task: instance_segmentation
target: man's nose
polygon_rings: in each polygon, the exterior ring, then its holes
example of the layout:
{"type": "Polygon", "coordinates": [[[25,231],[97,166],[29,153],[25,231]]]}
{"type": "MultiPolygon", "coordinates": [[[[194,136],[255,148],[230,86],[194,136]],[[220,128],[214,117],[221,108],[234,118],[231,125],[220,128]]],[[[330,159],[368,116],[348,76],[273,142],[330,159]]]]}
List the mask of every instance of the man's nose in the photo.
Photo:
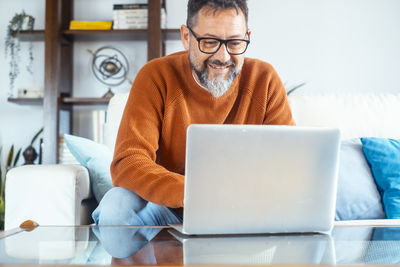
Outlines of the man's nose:
{"type": "Polygon", "coordinates": [[[230,60],[231,56],[230,55],[227,51],[226,46],[225,44],[221,44],[220,48],[217,51],[213,56],[213,58],[219,60],[220,62],[224,62],[224,63],[230,60]]]}

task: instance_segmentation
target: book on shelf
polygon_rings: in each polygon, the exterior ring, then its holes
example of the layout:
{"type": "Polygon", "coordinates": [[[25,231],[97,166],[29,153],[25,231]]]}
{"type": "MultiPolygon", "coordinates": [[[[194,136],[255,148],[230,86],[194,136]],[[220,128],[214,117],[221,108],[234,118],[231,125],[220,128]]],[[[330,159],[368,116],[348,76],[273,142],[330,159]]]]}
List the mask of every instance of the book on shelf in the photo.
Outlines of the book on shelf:
{"type": "Polygon", "coordinates": [[[71,20],[69,29],[72,30],[110,30],[112,27],[112,21],[81,21],[71,20]]]}
{"type": "Polygon", "coordinates": [[[114,10],[122,10],[139,9],[148,9],[148,4],[146,3],[137,3],[135,4],[114,4],[113,7],[114,10]]]}
{"type": "Polygon", "coordinates": [[[147,15],[147,11],[145,14],[137,13],[118,14],[114,14],[113,17],[113,19],[114,23],[120,21],[120,22],[127,21],[147,21],[148,16],[147,15]]]}
{"type": "MultiPolygon", "coordinates": [[[[119,12],[121,13],[114,13],[113,16],[114,22],[120,20],[120,21],[129,20],[146,20],[147,22],[148,14],[147,12],[123,12],[125,13],[119,12]]],[[[161,14],[161,20],[166,20],[166,13],[162,11],[161,14]]]]}
{"type": "Polygon", "coordinates": [[[123,25],[114,25],[113,28],[115,30],[132,30],[136,29],[139,30],[143,29],[147,29],[147,24],[143,25],[136,25],[138,24],[132,25],[127,25],[121,24],[123,25]]]}
{"type": "MultiPolygon", "coordinates": [[[[113,15],[113,29],[146,29],[148,25],[148,10],[143,8],[137,9],[121,9],[115,10],[114,8],[113,15]]],[[[161,8],[161,28],[166,28],[166,13],[165,8],[161,8]]]]}
{"type": "Polygon", "coordinates": [[[143,18],[147,18],[148,14],[147,8],[146,10],[135,10],[113,11],[113,17],[116,18],[132,17],[143,18]]]}
{"type": "MultiPolygon", "coordinates": [[[[113,7],[114,10],[118,10],[135,9],[148,9],[148,5],[147,1],[135,1],[135,3],[125,4],[114,4],[113,7]]],[[[162,1],[161,7],[164,9],[166,8],[165,1],[162,1]]]]}

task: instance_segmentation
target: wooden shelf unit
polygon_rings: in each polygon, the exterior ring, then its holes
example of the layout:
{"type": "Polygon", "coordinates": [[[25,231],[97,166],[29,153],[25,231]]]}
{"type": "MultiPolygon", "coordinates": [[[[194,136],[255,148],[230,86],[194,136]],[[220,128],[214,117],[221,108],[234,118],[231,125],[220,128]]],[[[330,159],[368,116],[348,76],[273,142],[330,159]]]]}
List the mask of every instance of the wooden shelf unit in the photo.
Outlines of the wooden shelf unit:
{"type": "Polygon", "coordinates": [[[14,98],[10,97],[6,100],[9,102],[10,102],[21,105],[42,105],[43,103],[43,98],[14,98]]]}
{"type": "Polygon", "coordinates": [[[20,41],[44,41],[45,31],[46,30],[23,30],[23,31],[16,32],[18,31],[13,31],[12,35],[17,36],[19,37],[20,41]]]}
{"type": "Polygon", "coordinates": [[[75,105],[108,105],[109,99],[102,98],[78,98],[72,97],[72,92],[73,54],[72,47],[74,41],[86,41],[107,40],[111,36],[116,40],[142,40],[147,42],[147,59],[149,60],[163,56],[163,41],[167,39],[179,40],[180,29],[161,29],[161,8],[163,0],[148,0],[148,29],[126,30],[68,30],[69,23],[72,18],[74,0],[46,0],[45,17],[45,30],[39,30],[15,32],[20,38],[21,41],[44,41],[45,47],[45,74],[44,97],[40,99],[16,98],[9,98],[8,101],[14,103],[24,105],[43,105],[44,120],[43,145],[43,164],[53,164],[58,163],[58,150],[60,119],[59,113],[61,109],[69,111],[70,128],[72,129],[72,107],[75,105]]]}
{"type": "Polygon", "coordinates": [[[107,105],[109,102],[111,98],[88,98],[90,97],[84,98],[65,97],[63,97],[61,102],[62,104],[81,105],[107,105]]]}
{"type": "MultiPolygon", "coordinates": [[[[111,98],[98,98],[82,97],[78,98],[74,97],[62,97],[60,101],[61,104],[66,105],[107,105],[109,102],[111,98]]],[[[43,103],[43,98],[29,98],[25,97],[17,98],[9,97],[6,101],[21,105],[42,105],[43,103]]]]}
{"type": "MultiPolygon", "coordinates": [[[[148,29],[133,29],[131,30],[64,30],[63,35],[67,38],[71,40],[90,40],[95,39],[97,40],[106,39],[112,36],[114,40],[141,40],[139,39],[147,40],[148,29]]],[[[21,41],[44,41],[45,37],[45,30],[35,30],[31,31],[23,30],[25,31],[16,32],[16,31],[12,34],[18,35],[21,41]]],[[[180,29],[162,29],[162,40],[180,40],[180,29]]]]}

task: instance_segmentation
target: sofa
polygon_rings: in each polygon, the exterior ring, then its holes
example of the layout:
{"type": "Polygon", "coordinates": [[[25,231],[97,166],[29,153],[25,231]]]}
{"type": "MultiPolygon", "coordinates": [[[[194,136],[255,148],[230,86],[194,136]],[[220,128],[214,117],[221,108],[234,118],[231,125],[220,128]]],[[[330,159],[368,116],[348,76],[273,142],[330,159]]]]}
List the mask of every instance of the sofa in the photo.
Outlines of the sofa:
{"type": "MultiPolygon", "coordinates": [[[[385,215],[380,188],[376,186],[376,181],[373,177],[369,162],[364,157],[360,137],[400,138],[400,126],[398,122],[400,111],[400,94],[362,93],[303,93],[299,91],[289,95],[289,100],[297,126],[336,127],[341,128],[342,142],[336,218],[339,224],[347,223],[384,225],[400,223],[396,220],[388,220],[385,215]]],[[[117,133],[122,114],[128,94],[116,94],[110,101],[107,111],[107,119],[104,130],[104,144],[97,144],[89,140],[77,137],[70,137],[74,146],[69,146],[70,150],[82,165],[27,165],[14,168],[7,173],[6,184],[5,230],[17,227],[25,220],[32,220],[42,225],[78,225],[91,223],[90,214],[96,206],[99,199],[111,185],[109,167],[117,133]]]]}

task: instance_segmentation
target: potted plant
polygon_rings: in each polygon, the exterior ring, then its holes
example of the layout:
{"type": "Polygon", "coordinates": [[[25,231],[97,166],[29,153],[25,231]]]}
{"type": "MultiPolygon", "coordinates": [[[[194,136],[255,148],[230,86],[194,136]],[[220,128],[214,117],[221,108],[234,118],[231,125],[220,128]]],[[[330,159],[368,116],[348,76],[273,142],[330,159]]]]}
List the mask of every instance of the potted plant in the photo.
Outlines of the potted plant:
{"type": "Polygon", "coordinates": [[[14,145],[12,145],[9,151],[4,169],[3,170],[1,159],[1,153],[2,149],[0,146],[0,230],[4,229],[5,204],[5,185],[6,175],[7,171],[13,167],[15,167],[19,159],[21,153],[21,149],[18,150],[14,158],[14,145]]]}
{"type": "MultiPolygon", "coordinates": [[[[6,58],[9,52],[10,58],[10,69],[9,74],[10,84],[10,91],[9,96],[12,96],[12,92],[14,87],[14,83],[19,73],[19,55],[21,48],[20,44],[19,35],[20,31],[25,30],[33,30],[35,20],[33,16],[29,15],[23,11],[20,13],[16,13],[13,17],[9,22],[7,29],[7,35],[5,41],[5,52],[6,58]]],[[[28,73],[32,73],[33,51],[33,45],[31,40],[29,47],[29,62],[27,66],[28,73]]]]}

